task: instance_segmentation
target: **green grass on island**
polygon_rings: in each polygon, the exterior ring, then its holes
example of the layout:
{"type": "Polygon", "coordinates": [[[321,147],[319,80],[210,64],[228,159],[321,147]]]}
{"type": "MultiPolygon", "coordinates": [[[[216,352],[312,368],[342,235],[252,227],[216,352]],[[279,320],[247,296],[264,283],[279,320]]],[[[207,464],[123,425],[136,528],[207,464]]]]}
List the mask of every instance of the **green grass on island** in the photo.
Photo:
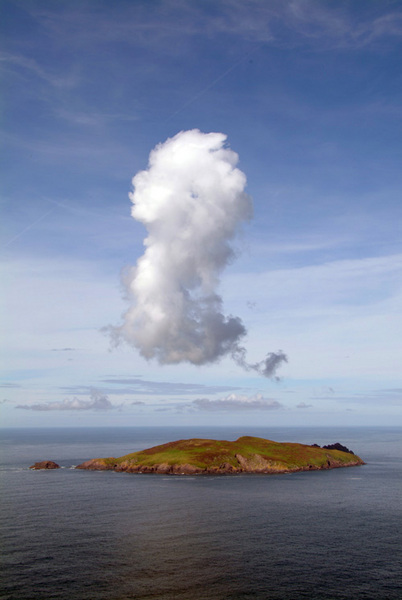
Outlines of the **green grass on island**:
{"type": "Polygon", "coordinates": [[[196,473],[274,473],[336,468],[365,464],[361,458],[349,451],[324,448],[296,443],[281,443],[261,438],[245,436],[235,441],[200,439],[179,440],[136,452],[117,458],[94,459],[82,464],[77,468],[134,472],[179,473],[189,474],[196,473]]]}

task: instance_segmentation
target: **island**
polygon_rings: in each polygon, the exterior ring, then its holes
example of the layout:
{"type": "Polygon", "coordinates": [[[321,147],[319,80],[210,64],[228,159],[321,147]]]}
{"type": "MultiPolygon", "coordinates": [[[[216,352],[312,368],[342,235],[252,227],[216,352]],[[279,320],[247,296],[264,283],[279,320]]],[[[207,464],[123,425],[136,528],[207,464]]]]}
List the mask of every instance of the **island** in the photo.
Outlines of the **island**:
{"type": "Polygon", "coordinates": [[[113,457],[92,459],[78,465],[76,469],[93,470],[108,470],[132,473],[148,473],[180,475],[220,474],[240,474],[244,473],[269,474],[288,473],[302,471],[324,470],[343,467],[359,466],[365,464],[362,459],[340,444],[334,444],[329,447],[296,443],[283,443],[256,437],[245,436],[233,441],[202,439],[179,440],[132,453],[118,458],[113,457]]]}
{"type": "Polygon", "coordinates": [[[54,469],[59,469],[60,467],[58,464],[53,461],[47,460],[44,461],[36,462],[35,464],[29,467],[29,468],[33,470],[54,469]]]}

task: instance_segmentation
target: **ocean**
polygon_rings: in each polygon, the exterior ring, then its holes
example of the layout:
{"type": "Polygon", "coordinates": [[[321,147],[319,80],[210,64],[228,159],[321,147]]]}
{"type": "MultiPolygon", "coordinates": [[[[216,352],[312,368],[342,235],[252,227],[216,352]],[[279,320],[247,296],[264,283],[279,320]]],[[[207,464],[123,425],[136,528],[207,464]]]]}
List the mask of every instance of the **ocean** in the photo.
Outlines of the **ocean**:
{"type": "Polygon", "coordinates": [[[268,600],[400,600],[402,596],[402,428],[156,428],[2,429],[0,451],[2,556],[0,597],[4,600],[268,600]],[[196,437],[233,440],[243,435],[255,435],[275,440],[322,444],[339,442],[354,450],[367,464],[361,467],[277,475],[175,476],[82,471],[71,468],[89,458],[120,455],[177,439],[196,437]],[[31,471],[29,465],[44,459],[56,461],[63,468],[52,471],[31,471]]]}

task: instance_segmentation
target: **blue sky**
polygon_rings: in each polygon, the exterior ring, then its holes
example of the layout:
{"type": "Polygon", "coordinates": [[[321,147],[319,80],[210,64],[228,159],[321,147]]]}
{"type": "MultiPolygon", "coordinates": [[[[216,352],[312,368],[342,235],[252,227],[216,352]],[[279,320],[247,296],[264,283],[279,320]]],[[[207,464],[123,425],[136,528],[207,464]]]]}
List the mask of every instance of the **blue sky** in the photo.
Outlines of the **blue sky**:
{"type": "Polygon", "coordinates": [[[1,310],[3,379],[0,399],[2,426],[161,425],[400,425],[402,421],[401,342],[402,269],[401,226],[401,75],[402,7],[399,1],[224,0],[220,1],[75,1],[3,0],[1,7],[2,137],[2,279],[7,293],[1,310]],[[219,290],[226,314],[239,316],[247,329],[246,346],[251,362],[280,349],[289,357],[278,371],[279,382],[239,368],[229,357],[199,367],[186,363],[160,365],[124,343],[113,349],[102,328],[118,325],[127,307],[120,273],[140,259],[147,230],[130,216],[133,175],[147,167],[150,150],[183,130],[225,133],[231,149],[239,155],[238,167],[247,175],[247,193],[253,198],[253,218],[244,224],[235,242],[236,258],[221,274],[219,290]]]}

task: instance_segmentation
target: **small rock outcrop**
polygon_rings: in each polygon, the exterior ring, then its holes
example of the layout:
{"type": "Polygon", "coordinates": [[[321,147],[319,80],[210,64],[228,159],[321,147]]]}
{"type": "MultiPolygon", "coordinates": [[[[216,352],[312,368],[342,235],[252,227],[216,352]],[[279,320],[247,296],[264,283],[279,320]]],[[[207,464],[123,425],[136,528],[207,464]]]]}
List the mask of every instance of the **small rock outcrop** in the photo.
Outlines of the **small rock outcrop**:
{"type": "Polygon", "coordinates": [[[61,468],[58,464],[53,461],[40,461],[29,467],[30,469],[37,470],[48,470],[61,468]]]}
{"type": "Polygon", "coordinates": [[[337,442],[337,443],[326,445],[323,446],[324,449],[335,450],[337,450],[351,454],[354,454],[354,452],[343,445],[337,442]]]}
{"type": "MultiPolygon", "coordinates": [[[[337,442],[337,443],[325,445],[322,446],[323,449],[336,450],[337,450],[348,453],[354,455],[354,452],[343,445],[337,442]]],[[[310,445],[312,446],[310,447],[316,448],[320,448],[322,447],[315,443],[310,445]]]]}

